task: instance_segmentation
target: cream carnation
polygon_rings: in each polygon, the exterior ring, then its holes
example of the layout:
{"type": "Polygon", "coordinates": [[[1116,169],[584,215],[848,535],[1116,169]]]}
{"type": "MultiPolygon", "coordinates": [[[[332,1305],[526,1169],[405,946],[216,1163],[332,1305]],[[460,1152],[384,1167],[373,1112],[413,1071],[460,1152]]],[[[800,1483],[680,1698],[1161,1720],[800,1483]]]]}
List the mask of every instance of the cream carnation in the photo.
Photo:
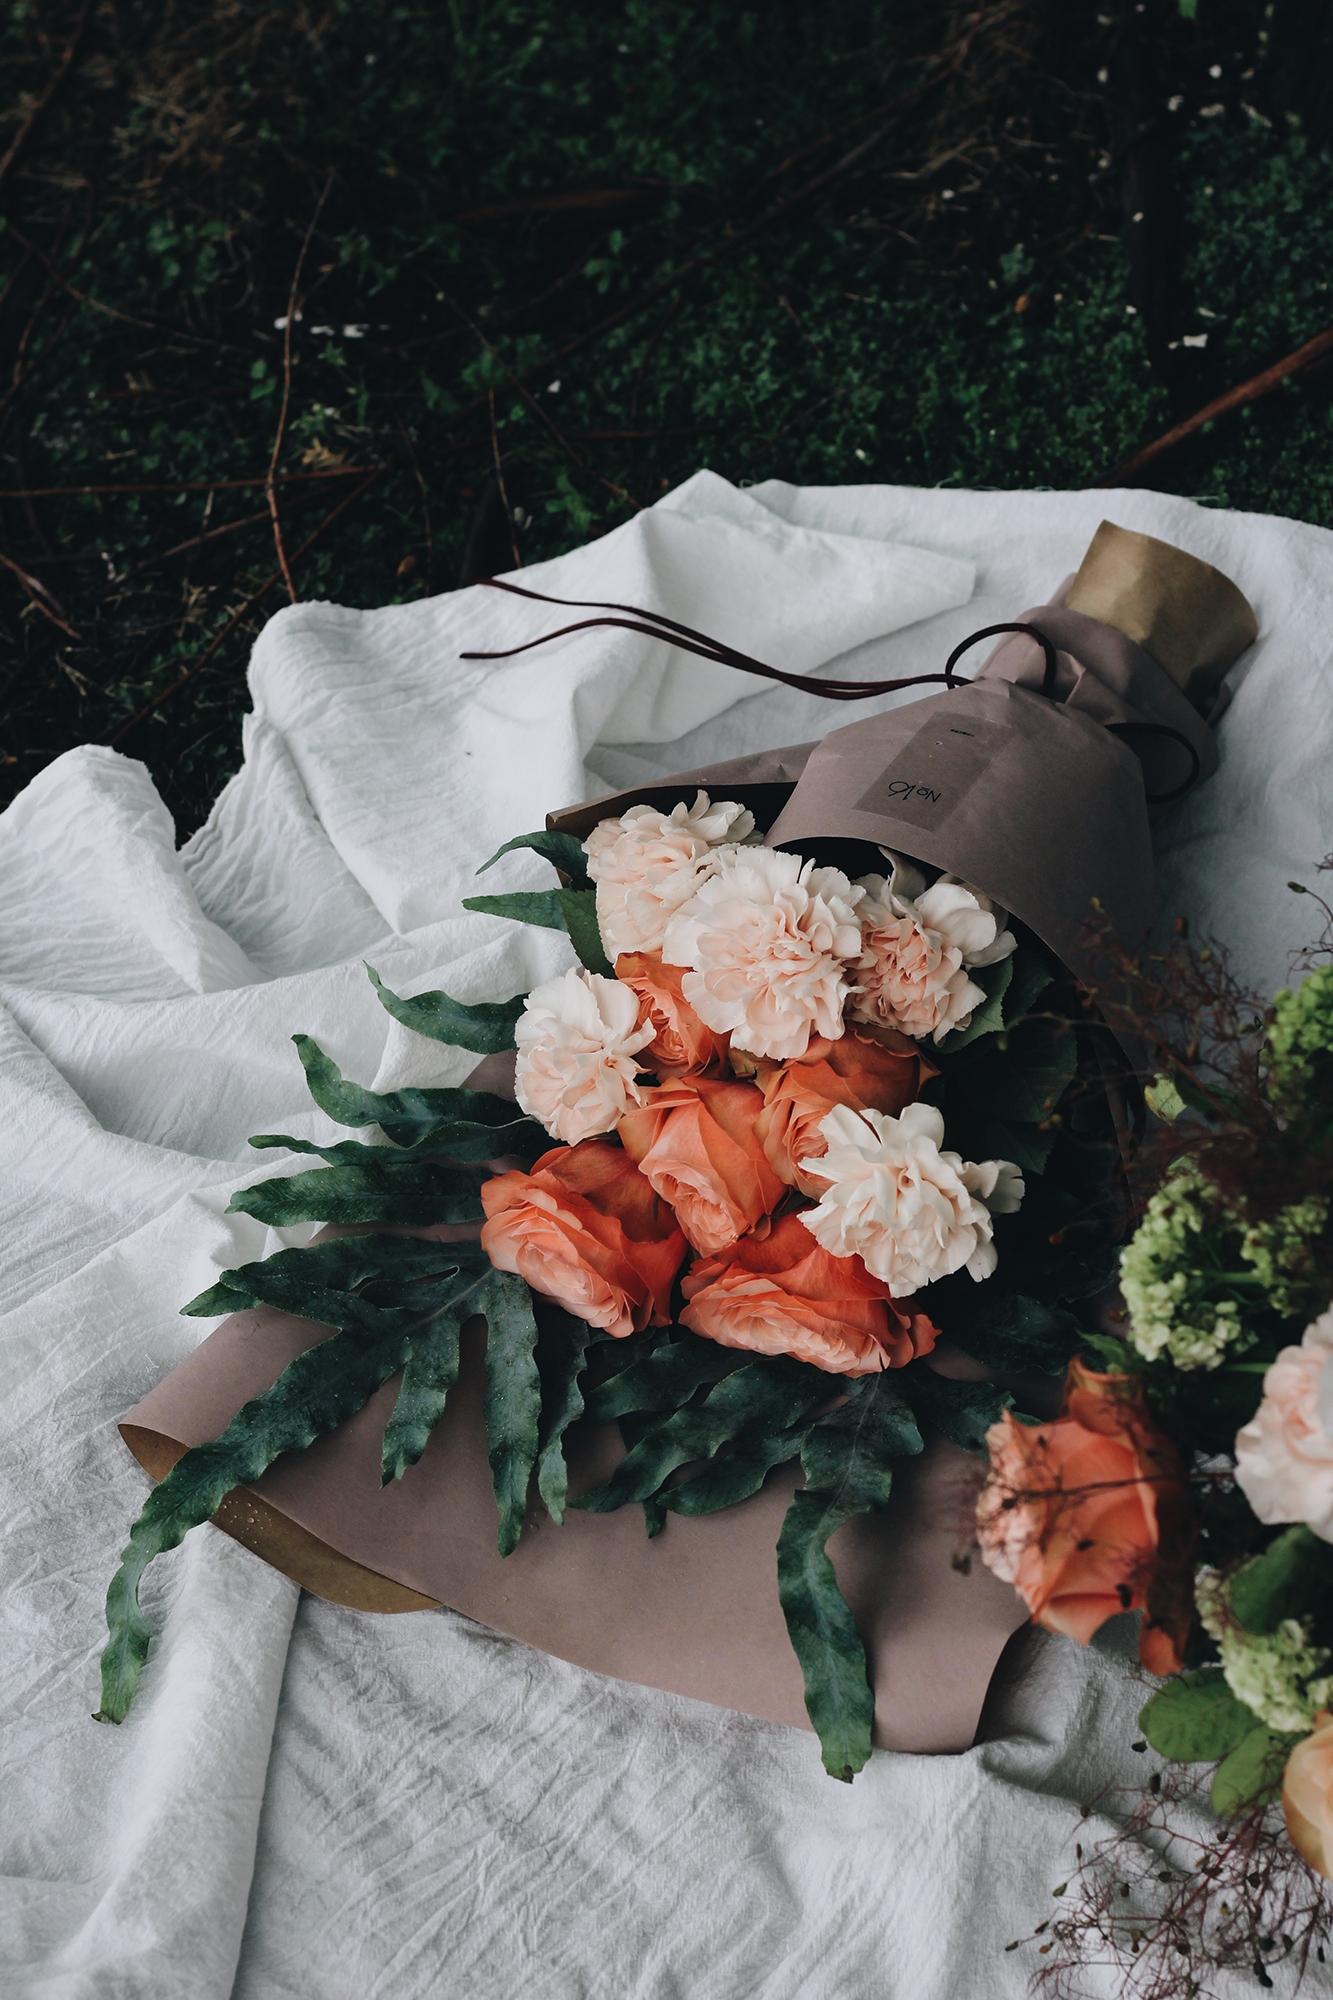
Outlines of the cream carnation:
{"type": "Polygon", "coordinates": [[[889,882],[875,876],[864,878],[866,897],[861,906],[862,950],[855,974],[859,989],[850,1009],[855,1019],[893,1028],[917,1038],[939,1041],[949,1032],[969,1026],[975,1008],[987,998],[982,988],[968,977],[968,970],[994,964],[1016,950],[1016,938],[1005,928],[1006,916],[987,896],[951,875],[943,875],[928,890],[918,872],[896,858],[889,882]]]}
{"type": "Polygon", "coordinates": [[[641,1068],[636,1056],[654,1037],[652,1022],[640,1027],[638,997],[630,987],[594,973],[572,969],[534,988],[514,1029],[518,1052],[514,1093],[520,1106],[557,1140],[573,1145],[586,1138],[612,1130],[625,1111],[644,1102],[635,1079],[641,1068]]]}
{"type": "Polygon", "coordinates": [[[848,965],[861,950],[856,907],[863,895],[840,871],[764,847],[722,849],[694,897],[667,925],[662,955],[667,963],[692,968],[682,978],[683,995],[709,1029],[730,1034],[733,1048],[781,1061],[803,1057],[813,1036],[840,1038],[848,965]]]}
{"type": "Polygon", "coordinates": [[[896,1117],[837,1105],[818,1127],[829,1143],[826,1155],[800,1162],[805,1173],[828,1186],[819,1204],[799,1217],[823,1248],[838,1256],[859,1255],[870,1272],[887,1284],[892,1297],[903,1297],[961,1268],[978,1281],[993,1273],[997,1260],[992,1238],[992,1215],[1018,1209],[1026,1188],[1017,1166],[1001,1160],[966,1164],[957,1153],[940,1151],[945,1126],[937,1108],[917,1101],[896,1117]]]}
{"type": "Polygon", "coordinates": [[[1264,1395],[1255,1417],[1239,1431],[1236,1441],[1236,1479],[1259,1520],[1265,1524],[1303,1523],[1324,1540],[1333,1542],[1333,1364],[1333,1312],[1332,1308],[1306,1328],[1301,1346],[1283,1349],[1264,1375],[1264,1395]]]}
{"type": "Polygon", "coordinates": [[[612,961],[623,953],[660,952],[667,921],[690,899],[711,867],[714,850],[721,844],[744,842],[754,831],[753,815],[734,802],[711,803],[707,793],[699,791],[691,808],[680,802],[669,814],[644,804],[633,807],[619,818],[601,821],[584,844],[589,874],[596,886],[596,910],[604,948],[612,961]]]}

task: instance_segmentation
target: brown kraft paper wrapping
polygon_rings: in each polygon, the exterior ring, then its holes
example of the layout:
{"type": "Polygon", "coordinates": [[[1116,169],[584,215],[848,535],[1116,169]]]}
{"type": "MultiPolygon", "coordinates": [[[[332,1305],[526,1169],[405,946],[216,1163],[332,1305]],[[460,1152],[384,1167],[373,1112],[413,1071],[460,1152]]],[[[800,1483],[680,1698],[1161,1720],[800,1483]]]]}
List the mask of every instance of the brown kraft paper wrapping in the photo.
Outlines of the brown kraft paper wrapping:
{"type": "MultiPolygon", "coordinates": [[[[380,1485],[380,1441],[401,1380],[396,1375],[342,1429],[275,1463],[254,1486],[231,1494],[216,1524],[317,1595],[364,1610],[406,1612],[442,1603],[498,1631],[591,1670],[808,1729],[800,1668],[790,1645],[777,1595],[775,1544],[799,1473],[795,1464],[771,1475],[761,1493],[717,1515],[676,1517],[650,1542],[637,1505],[604,1516],[569,1510],[558,1528],[534,1499],[517,1550],[501,1560],[482,1413],[485,1329],[480,1318],[464,1327],[460,1377],[420,1462],[387,1488],[380,1485]]],[[[921,1752],[960,1751],[971,1743],[995,1661],[1025,1612],[1013,1592],[975,1562],[964,1575],[952,1563],[969,1539],[976,1462],[937,1439],[896,1471],[892,1500],[880,1516],[848,1524],[828,1544],[840,1584],[866,1641],[880,1747],[921,1752]]],[[[146,1469],[160,1479],[185,1447],[208,1441],[328,1329],[266,1307],[232,1315],[124,1419],[121,1435],[146,1469]]],[[[608,1476],[625,1451],[615,1426],[578,1429],[566,1438],[571,1494],[589,1491],[608,1476]]],[[[466,1232],[440,1227],[409,1232],[443,1240],[466,1232]]]]}
{"type": "MultiPolygon", "coordinates": [[[[1253,614],[1228,579],[1179,551],[1104,523],[1080,570],[1050,605],[1020,615],[1055,649],[1053,679],[1044,645],[1024,633],[1004,636],[971,682],[835,730],[820,743],[756,753],[551,815],[548,824],[579,836],[636,802],[668,807],[702,788],[750,807],[770,844],[818,855],[822,846],[860,842],[873,869],[881,846],[964,877],[1014,913],[1077,971],[1094,897],[1126,942],[1136,942],[1152,919],[1150,799],[1185,790],[1217,769],[1217,747],[1196,706],[1255,632],[1253,614]]],[[[710,1517],[673,1516],[650,1542],[639,1507],[597,1516],[570,1509],[561,1528],[534,1502],[516,1552],[501,1560],[482,1415],[485,1321],[465,1327],[459,1381],[420,1462],[387,1488],[380,1487],[380,1441],[400,1380],[395,1376],[341,1430],[274,1464],[254,1486],[232,1493],[215,1523],[317,1595],[363,1610],[404,1611],[444,1606],[590,1670],[808,1729],[801,1675],[778,1604],[775,1547],[798,1467],[777,1470],[757,1496],[710,1517]]],[[[899,1463],[888,1507],[839,1529],[828,1549],[866,1645],[879,1747],[918,1752],[961,1751],[972,1742],[996,1659],[1025,1616],[1017,1595],[978,1564],[954,1566],[969,1537],[977,1461],[932,1437],[921,1457],[899,1463]]],[[[141,1463],[159,1479],[185,1448],[208,1441],[328,1329],[263,1307],[228,1318],[122,1421],[122,1435],[141,1463]]],[[[616,1427],[566,1435],[572,1496],[601,1484],[624,1453],[616,1427]]],[[[487,1058],[468,1082],[512,1095],[512,1057],[487,1058]]],[[[981,1376],[985,1371],[943,1342],[931,1362],[946,1373],[981,1376]]],[[[440,1239],[476,1232],[441,1227],[408,1232],[440,1239]]]]}

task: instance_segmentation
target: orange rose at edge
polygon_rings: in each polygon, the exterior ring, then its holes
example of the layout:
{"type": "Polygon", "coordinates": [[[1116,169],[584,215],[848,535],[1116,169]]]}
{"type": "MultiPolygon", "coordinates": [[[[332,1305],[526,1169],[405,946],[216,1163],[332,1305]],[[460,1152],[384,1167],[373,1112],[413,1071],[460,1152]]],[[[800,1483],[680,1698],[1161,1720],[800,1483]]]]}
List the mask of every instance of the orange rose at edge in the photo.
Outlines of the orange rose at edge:
{"type": "Polygon", "coordinates": [[[646,1069],[685,1075],[700,1072],[715,1064],[724,1064],[730,1037],[710,1030],[684,998],[681,983],[687,968],[665,965],[657,953],[625,953],[615,960],[616,978],[635,992],[640,1002],[639,1025],[653,1025],[656,1038],[641,1052],[640,1059],[646,1069]]]}
{"type": "Polygon", "coordinates": [[[1061,1416],[1036,1427],[1019,1423],[1008,1410],[987,1434],[991,1468],[977,1506],[977,1529],[983,1560],[994,1573],[1015,1586],[1037,1624],[1087,1643],[1109,1616],[1136,1608],[1146,1609],[1139,1640],[1140,1661],[1159,1677],[1178,1671],[1191,1611],[1192,1521],[1184,1475],[1174,1448],[1154,1422],[1136,1376],[1095,1374],[1075,1359],[1070,1366],[1061,1416]]]}
{"type": "Polygon", "coordinates": [[[828,1142],[819,1129],[822,1118],[837,1104],[856,1110],[872,1109],[894,1116],[919,1097],[923,1082],[938,1073],[909,1038],[888,1030],[879,1038],[849,1030],[838,1042],[816,1041],[805,1058],[761,1073],[758,1079],[766,1104],[755,1128],[770,1166],[785,1183],[818,1200],[826,1188],[801,1171],[800,1161],[823,1157],[828,1142]]]}
{"type": "Polygon", "coordinates": [[[1287,1762],[1283,1780],[1282,1803],[1288,1836],[1301,1858],[1319,1874],[1333,1879],[1333,1716],[1326,1708],[1315,1715],[1312,1733],[1293,1747],[1287,1762]]]}
{"type": "Polygon", "coordinates": [[[867,1270],[859,1257],[837,1258],[817,1244],[796,1213],[782,1217],[765,1237],[747,1236],[722,1253],[696,1261],[685,1275],[681,1322],[695,1333],[724,1345],[763,1353],[789,1355],[832,1373],[855,1376],[901,1366],[932,1349],[939,1332],[925,1314],[908,1312],[867,1270]]]}
{"type": "Polygon", "coordinates": [[[723,1251],[773,1211],[788,1190],[766,1158],[754,1126],[763,1107],[762,1091],[750,1083],[694,1076],[645,1090],[643,1107],[624,1116],[616,1129],[626,1151],[662,1198],[670,1204],[690,1246],[704,1256],[723,1251]]]}
{"type": "Polygon", "coordinates": [[[557,1147],[537,1160],[530,1173],[511,1171],[482,1183],[481,1198],[487,1217],[479,1240],[495,1268],[519,1274],[535,1290],[586,1321],[619,1338],[650,1325],[671,1324],[671,1289],[686,1252],[685,1239],[670,1209],[620,1147],[602,1139],[588,1139],[572,1147],[557,1147]]]}

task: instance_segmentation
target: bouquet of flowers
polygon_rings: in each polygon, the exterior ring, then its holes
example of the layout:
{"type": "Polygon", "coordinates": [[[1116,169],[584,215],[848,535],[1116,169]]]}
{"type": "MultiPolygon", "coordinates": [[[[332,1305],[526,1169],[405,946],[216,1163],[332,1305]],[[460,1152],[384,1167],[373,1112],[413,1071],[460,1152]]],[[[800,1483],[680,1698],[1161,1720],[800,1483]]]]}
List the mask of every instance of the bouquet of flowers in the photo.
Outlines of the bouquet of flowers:
{"type": "Polygon", "coordinates": [[[532,1474],[555,1521],[569,1498],[560,1438],[575,1417],[617,1418],[629,1449],[609,1481],[572,1504],[598,1511],[641,1502],[653,1535],[673,1512],[708,1512],[755,1493],[771,1468],[799,1457],[805,1474],[778,1547],[778,1586],[828,1768],[849,1777],[869,1755],[873,1709],[862,1644],[823,1547],[839,1523],[886,1498],[895,1459],[922,1449],[918,1415],[972,1449],[1013,1392],[988,1382],[950,1380],[926,1365],[943,1325],[987,1364],[1056,1366],[1079,1335],[1068,1302],[1106,1282],[1117,1209],[1116,1144],[1077,990],[1052,954],[977,888],[892,857],[864,880],[760,844],[751,812],[702,793],[668,811],[638,805],[598,825],[586,842],[547,831],[520,838],[562,871],[558,889],[473,900],[473,906],[567,930],[584,962],[511,1004],[468,1008],[440,993],[402,1000],[371,975],[384,1005],[405,1025],[484,1054],[515,1047],[514,1094],[417,1090],[379,1098],[345,1081],[313,1041],[297,1039],[315,1101],[345,1124],[379,1123],[388,1146],[255,1140],[320,1154],[326,1165],[243,1190],[232,1205],[266,1221],[421,1227],[481,1220],[479,1242],[437,1242],[414,1235],[347,1235],[231,1272],[186,1310],[209,1315],[267,1302],[339,1330],[304,1353],[212,1443],[185,1453],[150,1497],[110,1595],[102,1716],[123,1715],[149,1638],[135,1599],[142,1566],[277,1457],[333,1428],[401,1367],[401,1386],[384,1432],[384,1476],[400,1479],[421,1455],[457,1373],[460,1326],[479,1310],[489,1319],[486,1420],[503,1552],[517,1543],[532,1474]]]}
{"type": "MultiPolygon", "coordinates": [[[[503,1557],[537,1519],[642,1506],[648,1534],[754,1499],[780,1467],[801,1472],[777,1541],[777,1592],[828,1771],[849,1780],[870,1755],[876,1703],[864,1644],[827,1549],[835,1532],[887,1505],[896,1467],[933,1435],[976,1455],[989,1435],[1039,1440],[1043,1386],[1088,1348],[1089,1310],[1112,1278],[1129,1211],[1124,1164],[1137,1108],[1092,990],[1086,920],[1097,907],[1123,941],[1140,936],[1152,906],[1148,807],[1176,798],[1217,767],[1217,746],[1196,704],[1256,629],[1236,588],[1195,559],[1103,524],[1080,574],[1053,604],[965,639],[937,675],[945,690],[826,736],[561,814],[498,851],[533,850],[557,871],[557,887],[467,899],[466,908],[566,932],[580,965],[510,1001],[467,1005],[442,992],[396,996],[370,971],[377,998],[404,1027],[484,1058],[469,1087],[372,1093],[348,1079],[309,1037],[295,1037],[315,1103],[341,1125],[377,1129],[383,1143],[257,1137],[324,1163],[238,1192],[231,1206],[273,1225],[324,1222],[320,1240],[223,1274],[186,1312],[258,1330],[274,1363],[229,1422],[191,1418],[192,1448],[135,1427],[163,1385],[121,1429],[158,1477],[109,1591],[101,1718],[124,1717],[150,1643],[137,1592],[145,1565],[210,1517],[268,1555],[258,1482],[279,1460],[373,1423],[382,1485],[402,1492],[458,1412],[483,1319],[485,1444],[503,1557]],[[581,1439],[615,1424],[620,1448],[595,1480],[570,1479],[581,1439]],[[962,652],[991,634],[1004,640],[969,683],[953,674],[962,652]]],[[[1077,1364],[1073,1380],[1161,1548],[1189,1537],[1178,1467],[1142,1404],[1077,1364]]],[[[847,701],[911,684],[811,680],[778,672],[653,612],[598,605],[592,624],[628,624],[689,652],[847,701]]],[[[1117,1571],[1113,1604],[1144,1607],[1147,1656],[1161,1671],[1178,1663],[1185,1621],[1175,1565],[1117,1571]]],[[[343,1601],[390,1609],[459,1599],[445,1589],[373,1559],[343,1601]]],[[[1030,1560],[1019,1500],[996,1502],[1001,1566],[1030,1560]]],[[[413,1521],[415,1551],[448,1525],[413,1521]]]]}
{"type": "Polygon", "coordinates": [[[1188,1845],[1161,1816],[1147,1907],[1107,1898],[1096,1865],[1079,1869],[1084,1894],[1051,1925],[1045,1951],[1064,1943],[1071,1962],[1087,1962],[1090,1941],[1140,1960],[1133,1991],[1198,1991],[1204,1962],[1264,1967],[1291,1953],[1323,1960],[1330,1915],[1325,1898],[1298,1893],[1291,1852],[1275,1846],[1272,1807],[1279,1799],[1290,1848],[1319,1876],[1333,1877],[1333,1121],[1333,974],[1329,937],[1306,958],[1306,977],[1264,1009],[1235,985],[1219,952],[1186,944],[1133,966],[1119,1018],[1148,1044],[1156,1073],[1147,1096],[1162,1125],[1161,1170],[1120,1259],[1119,1296],[1069,1367],[1063,1410],[1055,1421],[1028,1427],[1004,1412],[988,1436],[990,1471],[977,1508],[982,1559],[1015,1586],[1037,1623],[1085,1642],[1113,1612],[1146,1604],[1139,1656],[1153,1674],[1169,1677],[1140,1713],[1144,1743],[1174,1765],[1212,1765],[1209,1801],[1224,1823],[1211,1849],[1161,1869],[1188,1845]],[[1160,1983],[1171,1966],[1184,1976],[1183,1986],[1160,1983]]]}

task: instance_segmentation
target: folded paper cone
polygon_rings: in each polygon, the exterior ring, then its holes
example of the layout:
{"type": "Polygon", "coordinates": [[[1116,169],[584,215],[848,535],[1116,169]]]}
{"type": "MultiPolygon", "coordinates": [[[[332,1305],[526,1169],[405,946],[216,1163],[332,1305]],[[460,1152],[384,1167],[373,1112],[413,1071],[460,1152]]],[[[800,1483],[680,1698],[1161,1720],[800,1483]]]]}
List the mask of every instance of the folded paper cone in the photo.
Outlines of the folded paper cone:
{"type": "MultiPolygon", "coordinates": [[[[218,1526],[318,1596],[362,1610],[409,1611],[445,1604],[480,1623],[587,1669],[808,1729],[801,1676],[776,1594],[776,1544],[799,1468],[776,1471],[759,1494],[715,1516],[674,1516],[651,1542],[638,1506],[607,1515],[569,1511],[559,1528],[534,1501],[516,1552],[500,1559],[483,1418],[485,1321],[464,1328],[460,1377],[420,1462],[385,1489],[380,1484],[380,1441],[401,1380],[396,1375],[342,1429],[275,1463],[252,1488],[237,1489],[214,1517],[218,1526]]],[[[968,1540],[977,1463],[954,1446],[938,1440],[897,1471],[888,1509],[838,1530],[828,1549],[866,1645],[876,1704],[876,1744],[914,1752],[958,1752],[971,1745],[995,1662],[1026,1614],[1013,1592],[977,1563],[963,1574],[952,1561],[968,1540]]],[[[185,1448],[216,1438],[240,1408],[328,1330],[263,1307],[229,1317],[122,1421],[124,1440],[149,1472],[160,1478],[185,1448]]],[[[571,1493],[587,1492],[607,1477],[625,1453],[616,1427],[601,1425],[566,1437],[571,1493]]],[[[410,1233],[438,1237],[459,1234],[439,1227],[410,1233]]]]}
{"type": "Polygon", "coordinates": [[[1254,611],[1236,585],[1209,564],[1155,538],[1102,521],[1064,598],[1065,607],[1113,626],[1146,650],[1194,705],[1202,708],[1234,660],[1257,637],[1258,627],[1254,611]]]}

